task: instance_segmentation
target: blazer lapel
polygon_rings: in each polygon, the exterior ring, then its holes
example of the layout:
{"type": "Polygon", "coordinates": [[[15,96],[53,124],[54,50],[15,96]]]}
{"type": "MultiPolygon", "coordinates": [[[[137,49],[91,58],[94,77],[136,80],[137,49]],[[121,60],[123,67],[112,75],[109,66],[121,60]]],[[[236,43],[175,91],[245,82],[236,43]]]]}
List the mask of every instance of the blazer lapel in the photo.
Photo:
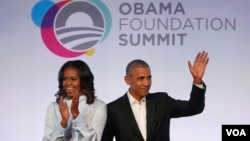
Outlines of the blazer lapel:
{"type": "Polygon", "coordinates": [[[121,109],[129,122],[126,124],[132,128],[132,132],[133,131],[137,134],[139,135],[137,136],[141,138],[139,139],[143,141],[144,140],[142,135],[140,131],[135,118],[130,104],[127,94],[125,94],[122,98],[123,104],[122,102],[122,106],[123,108],[121,109]]]}

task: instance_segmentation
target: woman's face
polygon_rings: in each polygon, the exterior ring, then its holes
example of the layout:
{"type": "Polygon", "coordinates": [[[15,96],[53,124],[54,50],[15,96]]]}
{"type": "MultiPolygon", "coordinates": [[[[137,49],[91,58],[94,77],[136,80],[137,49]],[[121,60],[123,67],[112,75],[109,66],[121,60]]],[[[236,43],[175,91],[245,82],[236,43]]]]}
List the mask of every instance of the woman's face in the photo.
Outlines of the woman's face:
{"type": "Polygon", "coordinates": [[[79,73],[77,69],[73,67],[69,67],[65,69],[63,74],[63,78],[62,85],[64,89],[67,94],[67,98],[69,98],[69,99],[73,98],[74,94],[81,94],[79,93],[80,91],[80,82],[79,73]]]}

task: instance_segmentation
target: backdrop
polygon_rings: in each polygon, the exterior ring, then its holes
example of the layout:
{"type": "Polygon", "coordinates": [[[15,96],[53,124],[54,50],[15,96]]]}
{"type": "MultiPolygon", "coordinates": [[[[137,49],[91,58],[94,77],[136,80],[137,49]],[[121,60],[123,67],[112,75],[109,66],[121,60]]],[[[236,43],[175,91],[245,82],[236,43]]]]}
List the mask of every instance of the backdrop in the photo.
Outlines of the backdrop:
{"type": "Polygon", "coordinates": [[[19,140],[33,141],[42,140],[45,114],[47,106],[55,99],[54,95],[58,89],[57,74],[62,64],[69,60],[81,59],[89,65],[95,76],[95,85],[97,97],[107,103],[114,100],[124,94],[129,89],[123,79],[127,62],[138,58],[143,59],[149,63],[152,70],[153,81],[151,92],[163,91],[177,99],[189,99],[192,83],[192,78],[188,69],[187,60],[193,62],[197,53],[204,50],[208,52],[210,59],[204,79],[207,86],[206,99],[206,106],[203,113],[195,116],[175,119],[171,120],[171,141],[221,141],[221,124],[250,124],[249,98],[250,64],[250,41],[249,37],[250,29],[249,7],[250,1],[246,0],[207,0],[203,1],[197,0],[182,1],[148,0],[136,0],[132,1],[120,0],[66,1],[58,0],[54,1],[44,0],[28,0],[21,2],[17,0],[2,0],[0,7],[0,29],[1,33],[0,44],[0,87],[1,91],[0,98],[0,129],[1,133],[0,140],[14,141],[19,140]]]}

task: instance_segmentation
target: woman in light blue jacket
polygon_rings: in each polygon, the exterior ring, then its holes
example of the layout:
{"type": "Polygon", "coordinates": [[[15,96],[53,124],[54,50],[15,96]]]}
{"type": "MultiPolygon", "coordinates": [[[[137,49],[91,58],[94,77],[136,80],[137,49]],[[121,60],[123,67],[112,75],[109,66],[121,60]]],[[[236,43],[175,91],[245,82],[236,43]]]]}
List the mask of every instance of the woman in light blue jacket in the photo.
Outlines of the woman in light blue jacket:
{"type": "Polygon", "coordinates": [[[69,61],[64,64],[59,71],[58,78],[59,86],[59,90],[56,96],[56,100],[49,105],[47,109],[45,120],[44,132],[43,141],[99,141],[102,135],[103,129],[106,123],[107,113],[106,104],[102,101],[95,97],[94,81],[94,77],[88,65],[84,62],[80,60],[72,60],[74,61],[69,61]]]}

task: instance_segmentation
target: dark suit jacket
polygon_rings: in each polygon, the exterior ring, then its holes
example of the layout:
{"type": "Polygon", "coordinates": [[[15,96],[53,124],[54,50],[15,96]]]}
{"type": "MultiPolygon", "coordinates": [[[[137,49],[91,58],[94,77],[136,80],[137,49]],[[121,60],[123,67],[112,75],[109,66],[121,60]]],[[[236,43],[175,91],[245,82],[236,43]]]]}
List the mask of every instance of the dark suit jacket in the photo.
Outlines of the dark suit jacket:
{"type": "MultiPolygon", "coordinates": [[[[147,141],[170,141],[169,137],[170,119],[180,117],[189,116],[201,113],[203,111],[205,104],[205,89],[201,89],[193,85],[189,101],[177,100],[172,98],[166,93],[161,92],[155,93],[151,93],[146,96],[147,122],[147,141]]],[[[121,97],[107,105],[108,111],[108,115],[106,125],[103,132],[102,141],[113,141],[114,136],[117,141],[144,141],[142,136],[138,127],[132,111],[127,95],[126,94],[121,97]]]]}

